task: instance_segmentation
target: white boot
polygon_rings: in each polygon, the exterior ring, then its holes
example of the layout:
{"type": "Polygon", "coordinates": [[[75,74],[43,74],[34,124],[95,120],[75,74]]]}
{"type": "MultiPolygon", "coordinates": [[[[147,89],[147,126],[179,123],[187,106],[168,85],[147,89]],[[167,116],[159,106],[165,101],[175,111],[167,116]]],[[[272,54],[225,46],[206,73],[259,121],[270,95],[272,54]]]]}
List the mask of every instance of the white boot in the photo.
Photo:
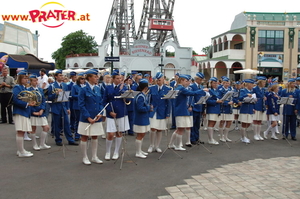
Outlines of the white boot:
{"type": "Polygon", "coordinates": [[[251,141],[247,138],[246,133],[246,129],[245,128],[241,128],[241,137],[242,135],[241,141],[247,144],[251,143],[249,142],[251,141]]]}
{"type": "Polygon", "coordinates": [[[99,159],[97,155],[98,143],[98,139],[92,139],[91,141],[92,155],[92,159],[91,161],[95,163],[102,164],[103,162],[103,161],[99,159]]]}
{"type": "Polygon", "coordinates": [[[257,124],[253,124],[254,140],[259,141],[260,139],[258,135],[257,129],[258,125],[257,124]]]}
{"type": "Polygon", "coordinates": [[[176,132],[175,130],[171,136],[170,142],[169,143],[168,148],[174,149],[175,147],[174,143],[176,138],[176,132]]]}
{"type": "Polygon", "coordinates": [[[47,145],[46,144],[46,140],[48,133],[43,131],[41,132],[40,143],[40,148],[41,150],[45,149],[49,149],[52,147],[47,145]]]}
{"type": "Polygon", "coordinates": [[[106,139],[106,151],[105,160],[109,160],[111,159],[110,155],[111,157],[111,150],[112,142],[114,141],[106,139]]]}
{"type": "Polygon", "coordinates": [[[272,127],[270,124],[267,129],[266,128],[266,132],[265,130],[263,134],[264,135],[264,139],[267,139],[267,134],[268,136],[269,131],[271,131],[272,127]]]}
{"type": "Polygon", "coordinates": [[[33,155],[33,153],[29,152],[24,149],[24,142],[23,137],[19,137],[17,134],[16,136],[17,150],[18,148],[17,153],[18,157],[32,157],[33,155]]]}
{"type": "Polygon", "coordinates": [[[137,140],[137,138],[135,142],[136,144],[136,153],[135,157],[141,158],[145,158],[148,156],[143,155],[141,151],[142,141],[143,140],[137,140]]]}
{"type": "Polygon", "coordinates": [[[156,152],[160,153],[163,151],[159,148],[162,137],[162,131],[157,131],[156,134],[155,144],[155,148],[156,152]]]}
{"type": "Polygon", "coordinates": [[[228,135],[230,128],[225,128],[224,131],[224,137],[227,142],[231,142],[233,141],[228,138],[228,135]]]}
{"type": "Polygon", "coordinates": [[[29,137],[27,132],[25,132],[24,135],[24,140],[26,141],[30,141],[33,140],[29,137]]]}
{"type": "Polygon", "coordinates": [[[272,128],[271,131],[272,132],[271,139],[278,140],[278,139],[276,135],[276,126],[272,128]]]}
{"type": "Polygon", "coordinates": [[[261,135],[261,129],[262,125],[258,125],[257,128],[257,134],[259,138],[259,140],[264,140],[264,139],[261,135]]]}
{"type": "Polygon", "coordinates": [[[154,144],[156,136],[156,130],[152,131],[151,129],[149,136],[150,136],[150,145],[148,149],[148,153],[152,153],[154,149],[154,144]]]}
{"type": "Polygon", "coordinates": [[[224,130],[222,126],[220,129],[219,127],[220,141],[222,142],[226,142],[226,140],[224,136],[224,130]]]}
{"type": "Polygon", "coordinates": [[[178,144],[179,145],[175,145],[175,150],[181,151],[185,151],[186,149],[181,146],[182,140],[182,135],[176,134],[176,141],[178,144]]]}
{"type": "Polygon", "coordinates": [[[41,148],[37,145],[36,134],[35,133],[31,133],[33,148],[34,150],[39,151],[40,149],[41,148]]]}
{"type": "Polygon", "coordinates": [[[83,160],[82,158],[83,164],[87,165],[91,165],[91,163],[88,158],[87,153],[87,143],[86,141],[82,141],[80,142],[80,146],[83,156],[83,160]]]}
{"type": "Polygon", "coordinates": [[[209,140],[208,138],[208,144],[216,145],[220,144],[215,140],[213,139],[213,135],[214,131],[213,127],[208,127],[208,136],[209,140]]]}
{"type": "Polygon", "coordinates": [[[112,158],[113,160],[117,160],[119,157],[119,150],[122,143],[122,137],[116,137],[115,140],[115,150],[112,158]]]}

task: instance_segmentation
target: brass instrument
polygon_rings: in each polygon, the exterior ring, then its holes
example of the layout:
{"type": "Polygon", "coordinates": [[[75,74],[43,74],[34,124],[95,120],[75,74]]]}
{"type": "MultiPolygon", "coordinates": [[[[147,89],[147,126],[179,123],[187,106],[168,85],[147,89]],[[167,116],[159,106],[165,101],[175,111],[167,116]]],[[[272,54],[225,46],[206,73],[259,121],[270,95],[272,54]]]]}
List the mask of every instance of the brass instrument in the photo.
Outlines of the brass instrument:
{"type": "Polygon", "coordinates": [[[52,90],[52,94],[56,94],[60,89],[61,91],[61,88],[55,88],[52,90]]]}
{"type": "Polygon", "coordinates": [[[235,108],[236,108],[240,105],[238,103],[234,103],[233,106],[235,108]]]}
{"type": "Polygon", "coordinates": [[[37,91],[34,90],[30,91],[21,91],[18,95],[18,99],[19,99],[25,102],[32,102],[32,101],[36,102],[35,106],[39,106],[42,102],[42,95],[37,91]]]}

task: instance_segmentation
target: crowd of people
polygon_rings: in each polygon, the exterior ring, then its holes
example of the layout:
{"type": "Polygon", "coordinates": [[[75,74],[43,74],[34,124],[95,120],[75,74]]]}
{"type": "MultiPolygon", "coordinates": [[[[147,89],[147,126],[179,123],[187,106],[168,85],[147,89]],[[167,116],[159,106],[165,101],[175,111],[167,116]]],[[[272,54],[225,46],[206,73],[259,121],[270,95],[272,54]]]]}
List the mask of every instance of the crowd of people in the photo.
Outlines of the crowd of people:
{"type": "Polygon", "coordinates": [[[64,143],[61,137],[63,133],[69,145],[80,145],[83,156],[82,161],[87,166],[92,162],[100,164],[104,162],[97,157],[99,135],[106,140],[106,151],[104,159],[108,161],[111,159],[115,160],[119,158],[121,145],[125,134],[136,136],[136,150],[135,157],[140,158],[147,158],[148,154],[154,152],[161,153],[160,143],[162,138],[162,131],[168,129],[168,117],[172,122],[172,126],[175,130],[171,136],[168,147],[175,150],[182,151],[186,150],[185,146],[190,147],[204,142],[200,138],[200,126],[202,122],[208,134],[208,144],[217,145],[221,142],[231,142],[229,134],[232,123],[240,124],[241,142],[249,144],[250,140],[247,131],[251,123],[253,128],[253,139],[257,141],[268,139],[271,131],[270,138],[277,140],[278,129],[279,115],[283,115],[282,128],[282,134],[284,139],[296,140],[296,129],[297,115],[300,107],[299,92],[300,78],[294,79],[290,78],[285,86],[278,84],[278,79],[274,78],[270,81],[264,76],[258,76],[254,79],[246,79],[242,81],[231,82],[229,78],[224,76],[220,80],[214,76],[206,79],[208,84],[204,84],[205,76],[199,72],[194,77],[184,74],[176,74],[174,80],[167,84],[164,76],[160,71],[152,77],[148,74],[143,75],[132,70],[127,76],[117,70],[99,75],[99,71],[91,68],[84,73],[71,72],[69,81],[65,82],[65,77],[60,69],[55,71],[53,78],[54,82],[50,82],[45,70],[41,68],[39,76],[32,74],[28,75],[27,71],[19,71],[16,81],[8,75],[9,69],[4,66],[0,80],[1,110],[2,123],[8,123],[15,124],[17,148],[17,156],[22,157],[31,157],[34,153],[24,150],[24,141],[27,131],[31,136],[34,150],[42,150],[52,148],[46,144],[48,132],[54,137],[57,146],[62,146],[64,143]],[[38,92],[41,97],[39,101],[24,99],[19,96],[25,91],[38,92]],[[146,153],[142,149],[143,141],[147,132],[149,132],[150,145],[146,153]],[[37,141],[36,130],[38,126],[42,127],[39,145],[37,141]],[[91,143],[92,158],[91,162],[87,154],[89,139],[91,143]],[[261,132],[261,128],[264,121],[268,121],[267,131],[261,132]],[[177,95],[173,98],[166,98],[167,94],[174,91],[177,95]],[[214,133],[217,128],[220,136],[219,140],[214,139],[214,133]],[[132,94],[130,98],[123,98],[126,93],[132,94]],[[48,126],[48,119],[51,115],[51,124],[48,126]],[[64,101],[59,98],[68,94],[64,101]],[[111,149],[114,141],[115,146],[113,153],[111,149]],[[280,105],[284,107],[280,114],[280,105]],[[182,135],[186,136],[184,144],[182,135]],[[12,104],[13,112],[10,105],[12,104]]]}

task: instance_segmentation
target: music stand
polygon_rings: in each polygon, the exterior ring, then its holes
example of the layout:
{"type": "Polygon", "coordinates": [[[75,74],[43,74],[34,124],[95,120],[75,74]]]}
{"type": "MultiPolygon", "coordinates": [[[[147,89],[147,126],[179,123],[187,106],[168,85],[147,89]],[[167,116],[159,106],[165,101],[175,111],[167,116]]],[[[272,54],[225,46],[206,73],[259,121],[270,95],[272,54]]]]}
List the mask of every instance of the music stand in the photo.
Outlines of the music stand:
{"type": "MultiPolygon", "coordinates": [[[[204,149],[206,149],[211,155],[212,153],[208,148],[204,146],[204,142],[201,142],[199,139],[196,143],[196,146],[191,148],[192,149],[185,151],[188,152],[190,151],[197,146],[199,150],[199,148],[200,144],[204,149]]],[[[206,96],[202,96],[198,101],[199,102],[194,103],[197,105],[202,104],[200,105],[205,104],[206,104],[207,99],[211,96],[207,95],[204,95],[206,96]]],[[[200,128],[199,131],[200,133],[200,128]]]]}
{"type": "MultiPolygon", "coordinates": [[[[124,155],[126,154],[132,162],[136,165],[137,165],[137,163],[131,159],[126,149],[126,144],[127,142],[125,138],[125,133],[126,132],[122,133],[122,145],[121,160],[120,169],[121,171],[124,159],[124,155]]],[[[119,96],[115,96],[114,98],[131,99],[133,99],[136,95],[140,93],[139,91],[126,90],[124,93],[119,96]]],[[[125,111],[126,107],[125,100],[124,102],[124,128],[125,126],[125,111]]],[[[118,160],[117,158],[114,163],[115,164],[118,160]]],[[[119,130],[118,128],[117,126],[117,130],[119,130]]],[[[111,105],[112,107],[112,104],[111,105]]]]}
{"type": "MultiPolygon", "coordinates": [[[[60,91],[57,96],[57,97],[54,101],[53,103],[62,103],[67,102],[69,101],[70,91],[60,91]]],[[[76,152],[78,151],[75,151],[68,149],[66,145],[65,146],[63,138],[62,139],[62,147],[55,151],[49,152],[47,153],[49,154],[60,151],[61,149],[63,153],[63,154],[64,159],[66,154],[65,152],[66,150],[76,152]]],[[[63,107],[61,111],[62,113],[62,127],[64,133],[64,110],[63,107]]],[[[65,137],[66,137],[65,135],[61,137],[65,137]]]]}
{"type": "MultiPolygon", "coordinates": [[[[164,97],[160,98],[162,99],[175,99],[178,94],[179,90],[171,90],[169,91],[168,92],[164,97]]],[[[164,154],[165,154],[168,149],[172,150],[174,153],[182,159],[184,158],[178,154],[174,149],[170,148],[169,147],[167,143],[167,147],[162,153],[159,157],[158,159],[159,161],[164,154]]]]}

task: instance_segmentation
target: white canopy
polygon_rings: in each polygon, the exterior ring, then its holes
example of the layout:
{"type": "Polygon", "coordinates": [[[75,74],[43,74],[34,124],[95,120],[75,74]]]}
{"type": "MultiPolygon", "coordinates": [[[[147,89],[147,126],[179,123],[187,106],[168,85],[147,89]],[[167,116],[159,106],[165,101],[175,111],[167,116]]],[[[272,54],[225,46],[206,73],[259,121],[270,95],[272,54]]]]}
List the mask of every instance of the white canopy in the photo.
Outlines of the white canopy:
{"type": "Polygon", "coordinates": [[[249,69],[245,69],[241,70],[238,70],[234,71],[234,74],[263,74],[263,72],[261,71],[249,69]]]}

